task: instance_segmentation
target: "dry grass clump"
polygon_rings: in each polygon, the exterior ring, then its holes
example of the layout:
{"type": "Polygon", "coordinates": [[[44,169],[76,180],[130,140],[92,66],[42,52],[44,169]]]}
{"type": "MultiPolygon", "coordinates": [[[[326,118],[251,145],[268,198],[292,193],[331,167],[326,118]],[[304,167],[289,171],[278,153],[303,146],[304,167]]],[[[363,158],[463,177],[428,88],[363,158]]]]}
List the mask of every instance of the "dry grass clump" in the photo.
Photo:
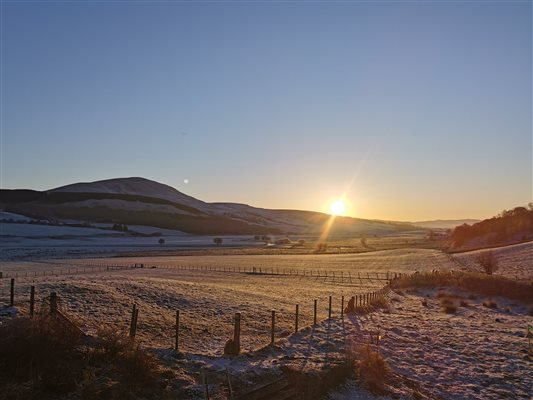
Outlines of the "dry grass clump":
{"type": "Polygon", "coordinates": [[[81,374],[82,366],[79,359],[77,348],[81,342],[81,338],[78,333],[48,316],[31,319],[27,318],[16,318],[8,321],[0,326],[0,398],[9,398],[17,395],[13,389],[23,398],[34,392],[40,392],[53,394],[66,392],[74,387],[81,374]]]}
{"type": "Polygon", "coordinates": [[[162,388],[157,388],[161,371],[156,358],[138,347],[128,338],[120,334],[109,331],[101,331],[96,338],[83,338],[78,331],[50,316],[40,316],[33,318],[15,318],[0,325],[0,398],[7,399],[57,398],[63,396],[72,396],[84,399],[118,398],[125,399],[161,392],[162,388]]]}
{"type": "Polygon", "coordinates": [[[487,300],[482,303],[483,305],[484,306],[488,308],[494,309],[498,308],[497,303],[492,300],[488,299],[490,300],[487,300]]]}
{"type": "Polygon", "coordinates": [[[373,393],[378,395],[382,395],[386,394],[385,384],[387,376],[390,370],[390,368],[387,362],[382,355],[372,350],[371,346],[369,344],[359,349],[356,353],[357,360],[356,369],[356,373],[359,380],[362,384],[364,386],[373,393]]]}
{"type": "Polygon", "coordinates": [[[453,314],[457,311],[457,307],[453,298],[445,294],[440,296],[440,300],[441,310],[446,313],[449,314],[453,314]]]}
{"type": "MultiPolygon", "coordinates": [[[[95,388],[94,393],[97,397],[110,390],[116,395],[127,397],[128,394],[136,393],[139,394],[154,389],[158,382],[161,369],[158,361],[155,356],[143,350],[129,337],[119,332],[109,329],[101,329],[93,340],[88,355],[92,365],[99,366],[104,366],[106,378],[112,378],[113,382],[110,381],[100,387],[95,388]]],[[[95,377],[91,381],[91,386],[99,378],[95,377]]]]}
{"type": "Polygon", "coordinates": [[[358,305],[355,309],[356,314],[365,315],[379,309],[389,310],[389,304],[386,299],[385,297],[378,297],[370,302],[370,304],[366,304],[363,306],[358,305]]]}
{"type": "Polygon", "coordinates": [[[488,296],[502,296],[513,299],[529,302],[533,301],[533,282],[529,281],[525,282],[504,277],[470,272],[440,272],[438,273],[420,273],[402,277],[391,282],[391,288],[399,288],[418,287],[433,288],[445,286],[450,287],[457,287],[468,291],[477,293],[488,296]]]}

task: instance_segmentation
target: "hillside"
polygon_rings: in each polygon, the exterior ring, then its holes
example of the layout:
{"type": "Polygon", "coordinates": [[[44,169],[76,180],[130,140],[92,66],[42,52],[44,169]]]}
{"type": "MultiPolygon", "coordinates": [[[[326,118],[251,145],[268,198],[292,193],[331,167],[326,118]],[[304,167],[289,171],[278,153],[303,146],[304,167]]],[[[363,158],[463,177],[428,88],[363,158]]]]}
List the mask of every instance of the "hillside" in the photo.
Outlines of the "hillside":
{"type": "MultiPolygon", "coordinates": [[[[37,219],[70,220],[93,222],[107,222],[131,225],[146,225],[198,234],[314,234],[320,232],[330,216],[323,213],[294,210],[270,210],[237,203],[207,203],[180,192],[170,186],[139,177],[134,177],[68,185],[43,192],[28,190],[0,190],[0,207],[5,211],[29,216],[37,219]]],[[[368,220],[346,217],[337,217],[332,230],[332,234],[371,234],[386,233],[414,229],[412,225],[408,224],[368,220]]]]}
{"type": "Polygon", "coordinates": [[[420,221],[412,222],[413,225],[424,228],[429,229],[453,229],[459,225],[468,224],[473,224],[479,222],[479,220],[473,219],[459,219],[455,220],[440,220],[420,221]]]}
{"type": "Polygon", "coordinates": [[[451,237],[455,247],[465,247],[463,248],[501,245],[510,244],[533,239],[533,203],[529,203],[528,207],[516,207],[511,210],[505,210],[496,216],[471,225],[465,224],[456,227],[453,231],[451,237]]]}

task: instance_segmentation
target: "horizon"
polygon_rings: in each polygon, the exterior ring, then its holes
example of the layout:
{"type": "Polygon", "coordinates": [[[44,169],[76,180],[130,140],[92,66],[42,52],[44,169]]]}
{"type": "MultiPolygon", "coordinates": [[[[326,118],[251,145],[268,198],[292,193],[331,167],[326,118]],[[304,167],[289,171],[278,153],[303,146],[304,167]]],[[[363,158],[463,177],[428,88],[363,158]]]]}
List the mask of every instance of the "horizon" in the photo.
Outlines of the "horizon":
{"type": "Polygon", "coordinates": [[[413,221],[490,218],[504,210],[532,202],[532,2],[490,3],[298,3],[100,3],[0,2],[1,62],[0,188],[45,190],[74,183],[137,176],[160,182],[205,202],[236,202],[263,208],[329,212],[332,203],[344,197],[342,212],[351,217],[392,221],[413,221]]]}
{"type": "MultiPolygon", "coordinates": [[[[344,215],[339,215],[340,217],[359,218],[378,221],[401,223],[432,222],[456,220],[481,220],[493,217],[503,210],[500,210],[498,213],[484,218],[449,218],[445,219],[439,218],[428,220],[388,220],[381,218],[364,218],[356,216],[344,215]]],[[[133,176],[129,177],[108,178],[95,181],[85,182],[81,181],[49,188],[40,191],[47,191],[56,189],[73,184],[89,184],[103,181],[125,179],[144,179],[164,185],[168,186],[184,194],[189,195],[188,193],[181,191],[170,185],[164,182],[159,182],[155,180],[137,176],[133,176]]],[[[299,209],[277,208],[276,210],[305,211],[312,212],[318,212],[332,215],[332,213],[325,210],[309,210],[299,209]]],[[[259,205],[243,203],[239,203],[230,201],[213,201],[205,203],[231,203],[244,204],[253,207],[267,209],[269,208],[259,205]]],[[[7,190],[37,190],[30,188],[1,188],[7,190]]],[[[512,210],[515,206],[507,208],[512,210]]],[[[196,199],[202,201],[202,199],[196,199]]]]}

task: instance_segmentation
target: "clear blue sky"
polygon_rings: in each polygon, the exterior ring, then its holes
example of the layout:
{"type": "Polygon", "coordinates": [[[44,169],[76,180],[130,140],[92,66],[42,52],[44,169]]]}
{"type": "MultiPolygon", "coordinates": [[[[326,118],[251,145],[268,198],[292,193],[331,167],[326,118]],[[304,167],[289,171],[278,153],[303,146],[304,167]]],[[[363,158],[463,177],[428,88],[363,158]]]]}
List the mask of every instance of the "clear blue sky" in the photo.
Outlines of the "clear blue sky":
{"type": "Polygon", "coordinates": [[[403,220],[447,218],[483,218],[532,200],[532,2],[262,2],[258,3],[234,2],[41,2],[3,1],[1,8],[2,87],[1,188],[47,189],[75,182],[137,175],[163,182],[205,201],[235,201],[262,207],[327,210],[328,202],[345,191],[351,216],[403,220]]]}

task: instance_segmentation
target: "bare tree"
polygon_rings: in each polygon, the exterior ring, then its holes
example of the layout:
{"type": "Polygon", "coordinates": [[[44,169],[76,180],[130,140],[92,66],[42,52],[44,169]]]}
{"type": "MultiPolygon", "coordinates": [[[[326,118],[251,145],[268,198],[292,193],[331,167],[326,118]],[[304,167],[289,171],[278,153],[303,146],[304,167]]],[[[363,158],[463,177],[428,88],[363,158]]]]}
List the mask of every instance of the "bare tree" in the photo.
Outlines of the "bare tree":
{"type": "Polygon", "coordinates": [[[476,258],[476,262],[481,266],[488,275],[491,275],[498,270],[498,260],[492,251],[483,251],[478,254],[476,258]]]}

